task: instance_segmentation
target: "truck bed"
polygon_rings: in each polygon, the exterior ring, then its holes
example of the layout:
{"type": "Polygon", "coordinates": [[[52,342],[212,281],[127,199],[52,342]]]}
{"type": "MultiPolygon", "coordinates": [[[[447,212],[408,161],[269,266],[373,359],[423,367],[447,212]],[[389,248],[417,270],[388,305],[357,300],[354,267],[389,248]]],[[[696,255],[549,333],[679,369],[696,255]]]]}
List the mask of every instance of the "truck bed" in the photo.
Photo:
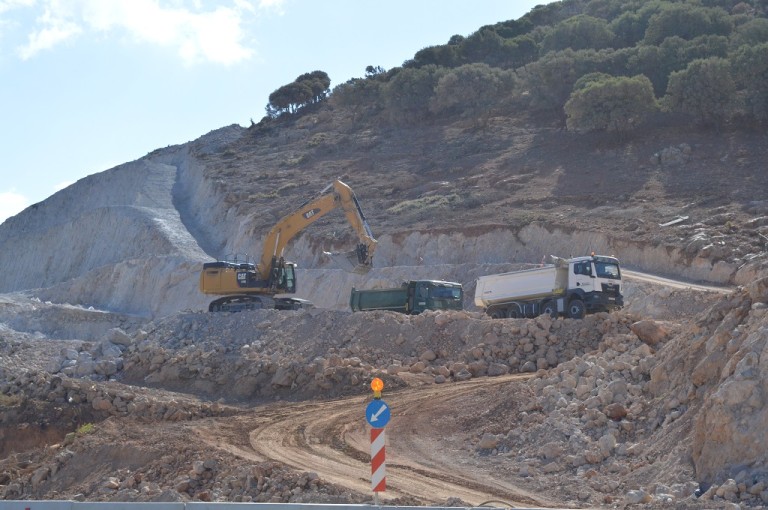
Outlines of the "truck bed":
{"type": "Polygon", "coordinates": [[[480,307],[487,307],[494,304],[516,301],[522,301],[559,295],[563,293],[567,287],[568,268],[551,265],[546,265],[542,267],[525,270],[478,277],[475,293],[475,304],[480,307]]]}

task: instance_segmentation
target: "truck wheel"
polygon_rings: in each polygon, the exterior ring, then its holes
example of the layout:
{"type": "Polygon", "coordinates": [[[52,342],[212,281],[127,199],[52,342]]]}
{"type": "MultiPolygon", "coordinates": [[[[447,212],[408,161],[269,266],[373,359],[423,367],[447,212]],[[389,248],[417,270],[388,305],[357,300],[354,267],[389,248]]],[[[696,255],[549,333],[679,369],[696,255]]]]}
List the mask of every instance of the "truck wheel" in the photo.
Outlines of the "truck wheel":
{"type": "Polygon", "coordinates": [[[579,319],[583,319],[586,313],[585,305],[583,301],[579,299],[574,299],[569,302],[568,308],[568,318],[579,319]]]}
{"type": "Polygon", "coordinates": [[[554,301],[546,301],[542,306],[541,311],[541,315],[548,315],[553,318],[557,318],[558,314],[557,308],[554,301]]]}
{"type": "Polygon", "coordinates": [[[504,311],[500,309],[495,309],[488,313],[492,319],[497,319],[504,318],[505,316],[504,311]]]}

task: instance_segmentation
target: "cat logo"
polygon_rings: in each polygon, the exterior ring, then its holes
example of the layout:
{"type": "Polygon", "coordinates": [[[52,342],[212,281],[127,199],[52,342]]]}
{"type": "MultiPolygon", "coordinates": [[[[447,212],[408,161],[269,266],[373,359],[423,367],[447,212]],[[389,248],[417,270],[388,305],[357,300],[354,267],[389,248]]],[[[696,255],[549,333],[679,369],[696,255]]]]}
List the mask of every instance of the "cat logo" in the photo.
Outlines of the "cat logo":
{"type": "Polygon", "coordinates": [[[314,208],[302,214],[305,219],[309,219],[316,215],[316,214],[320,212],[320,208],[314,208]]]}

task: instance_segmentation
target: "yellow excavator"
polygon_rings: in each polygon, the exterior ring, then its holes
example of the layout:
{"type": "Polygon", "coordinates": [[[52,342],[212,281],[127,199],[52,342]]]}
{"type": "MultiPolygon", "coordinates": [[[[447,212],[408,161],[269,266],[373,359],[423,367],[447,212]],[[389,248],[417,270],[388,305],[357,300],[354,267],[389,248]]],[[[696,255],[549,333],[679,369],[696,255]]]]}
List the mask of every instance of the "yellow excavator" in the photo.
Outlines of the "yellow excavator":
{"type": "Polygon", "coordinates": [[[359,242],[353,251],[341,254],[326,253],[334,258],[337,263],[342,262],[352,271],[360,273],[367,272],[372,266],[372,260],[377,244],[353,191],[343,182],[336,180],[295,210],[278,221],[265,238],[260,261],[255,265],[246,257],[243,262],[236,259],[204,263],[200,278],[200,291],[206,294],[225,296],[210,303],[208,311],[237,311],[264,308],[291,310],[313,306],[308,300],[291,297],[276,297],[276,294],[291,294],[296,292],[296,264],[284,260],[283,253],[286,245],[297,235],[310,225],[337,208],[342,208],[348,221],[357,234],[359,242]]]}

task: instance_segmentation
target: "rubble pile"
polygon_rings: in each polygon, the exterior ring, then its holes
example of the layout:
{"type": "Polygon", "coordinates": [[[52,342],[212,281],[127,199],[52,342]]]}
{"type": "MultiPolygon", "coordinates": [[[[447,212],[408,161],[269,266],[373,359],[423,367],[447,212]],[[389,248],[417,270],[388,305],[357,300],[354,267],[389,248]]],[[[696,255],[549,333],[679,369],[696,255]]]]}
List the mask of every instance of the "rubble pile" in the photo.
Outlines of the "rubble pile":
{"type": "Polygon", "coordinates": [[[1,434],[59,429],[59,438],[44,447],[2,451],[0,466],[0,497],[7,499],[74,497],[89,501],[205,501],[362,502],[367,497],[326,482],[314,473],[295,473],[280,465],[225,455],[193,437],[182,440],[189,450],[171,453],[158,443],[184,430],[185,425],[241,413],[244,409],[275,400],[317,400],[364,393],[372,376],[384,377],[388,388],[403,386],[414,375],[429,384],[449,385],[456,381],[515,373],[531,374],[524,391],[503,392],[496,403],[498,416],[491,426],[484,415],[462,418],[468,454],[477,465],[496,466],[539,487],[560,487],[563,499],[575,505],[650,504],[683,506],[737,504],[756,507],[768,503],[767,453],[761,446],[765,430],[767,366],[763,358],[768,338],[768,278],[725,296],[693,319],[681,321],[643,319],[629,312],[593,314],[582,320],[541,318],[493,320],[476,312],[428,312],[415,317],[388,312],[355,313],[315,309],[287,312],[265,310],[232,314],[178,313],[128,332],[113,327],[99,340],[53,340],[4,328],[0,333],[0,405],[4,407],[1,434]],[[112,459],[115,469],[89,473],[78,485],[73,474],[90,469],[93,454],[112,459]],[[94,433],[80,433],[85,422],[98,424],[94,433]],[[36,423],[32,416],[47,415],[47,423],[36,423]]]}
{"type": "Polygon", "coordinates": [[[431,378],[435,383],[547,369],[596,348],[607,330],[626,335],[635,318],[628,314],[597,314],[581,320],[557,320],[547,317],[518,321],[493,321],[478,313],[443,311],[411,316],[385,312],[370,312],[362,315],[345,312],[307,310],[291,312],[262,310],[243,314],[218,314],[196,313],[179,314],[148,325],[131,337],[116,329],[102,343],[82,343],[64,350],[48,367],[50,372],[94,380],[112,380],[182,391],[231,402],[284,398],[289,399],[320,398],[359,393],[375,374],[389,376],[393,385],[398,387],[398,373],[416,374],[431,378]]]}
{"type": "MultiPolygon", "coordinates": [[[[768,472],[765,468],[768,452],[762,447],[767,423],[765,383],[768,373],[765,357],[768,341],[768,281],[764,278],[726,297],[699,316],[695,322],[684,325],[646,320],[633,323],[629,334],[606,331],[597,351],[568,360],[549,370],[540,370],[529,384],[533,396],[502,433],[491,433],[480,423],[474,424],[484,431],[475,442],[475,455],[514,459],[520,477],[535,476],[560,482],[564,477],[575,479],[604,496],[602,503],[723,504],[730,502],[759,507],[768,503],[768,472]]],[[[593,497],[589,490],[574,488],[570,498],[576,502],[593,497]]]]}

